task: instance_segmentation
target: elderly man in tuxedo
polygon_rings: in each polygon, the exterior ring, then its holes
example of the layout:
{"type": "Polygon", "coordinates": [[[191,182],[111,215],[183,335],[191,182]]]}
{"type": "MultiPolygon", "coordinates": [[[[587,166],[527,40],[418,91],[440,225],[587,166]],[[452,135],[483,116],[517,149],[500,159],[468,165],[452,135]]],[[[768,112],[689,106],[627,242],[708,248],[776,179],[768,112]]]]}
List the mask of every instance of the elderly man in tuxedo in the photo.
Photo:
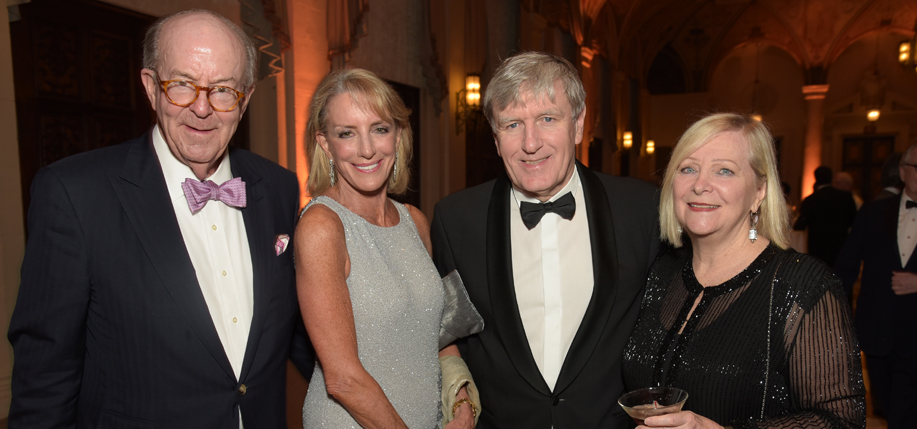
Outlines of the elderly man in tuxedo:
{"type": "Polygon", "coordinates": [[[862,267],[862,278],[855,313],[857,336],[866,359],[873,404],[876,411],[887,418],[889,429],[914,427],[912,411],[917,408],[917,312],[917,223],[917,145],[911,145],[900,160],[899,172],[904,184],[904,191],[898,196],[881,199],[863,206],[839,255],[834,267],[841,278],[849,295],[862,267]]]}
{"type": "Polygon", "coordinates": [[[622,352],[636,321],[648,268],[658,253],[657,193],[654,187],[634,179],[612,177],[586,168],[575,160],[575,148],[582,140],[585,115],[585,91],[574,67],[566,60],[550,54],[531,52],[510,57],[498,68],[485,93],[484,106],[507,175],[447,197],[437,204],[431,228],[434,261],[442,274],[458,269],[471,299],[485,320],[485,331],[457,342],[481,392],[482,410],[479,428],[616,428],[632,424],[615,401],[624,392],[621,371],[622,352]]]}
{"type": "Polygon", "coordinates": [[[213,12],[197,10],[172,15],[153,24],[144,41],[142,82],[158,121],[144,136],[122,144],[70,157],[41,170],[35,177],[28,219],[29,235],[18,298],[8,334],[15,353],[9,428],[286,428],[285,398],[286,362],[291,357],[303,373],[311,374],[312,358],[302,329],[295,292],[292,251],[288,249],[298,206],[298,183],[294,174],[252,153],[227,147],[254,90],[256,54],[252,41],[236,25],[213,12]]]}

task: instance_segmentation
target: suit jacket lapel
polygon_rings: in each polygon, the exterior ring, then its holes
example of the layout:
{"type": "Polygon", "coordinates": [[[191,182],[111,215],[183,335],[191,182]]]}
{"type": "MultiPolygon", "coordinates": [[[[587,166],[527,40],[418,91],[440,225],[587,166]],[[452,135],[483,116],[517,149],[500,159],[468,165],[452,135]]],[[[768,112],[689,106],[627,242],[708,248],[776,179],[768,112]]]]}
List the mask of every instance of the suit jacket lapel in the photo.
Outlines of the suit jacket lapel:
{"type": "Polygon", "coordinates": [[[532,387],[543,394],[550,395],[551,391],[544,380],[533,357],[524,329],[519,311],[514,287],[511,243],[509,202],[511,185],[506,175],[502,175],[496,180],[489,204],[486,230],[487,272],[487,280],[494,321],[493,327],[502,341],[504,348],[516,370],[532,387]]]}
{"type": "Polygon", "coordinates": [[[243,157],[230,153],[231,169],[234,177],[241,177],[246,185],[247,206],[241,209],[249,245],[252,263],[253,285],[253,316],[244,356],[242,369],[240,373],[240,380],[245,380],[254,358],[260,339],[268,309],[269,298],[267,294],[271,281],[268,267],[274,246],[272,233],[274,229],[268,201],[263,199],[264,191],[260,176],[245,161],[243,157]]]}
{"type": "Polygon", "coordinates": [[[613,219],[607,194],[599,178],[589,169],[577,162],[577,167],[583,190],[583,195],[587,213],[592,254],[594,283],[592,297],[566,357],[554,389],[558,392],[564,389],[578,376],[593,353],[606,326],[616,297],[618,268],[613,219]]]}
{"type": "Polygon", "coordinates": [[[187,321],[214,359],[231,378],[235,379],[233,371],[212,321],[179,227],[161,169],[148,133],[145,139],[131,147],[119,178],[112,178],[112,184],[146,254],[158,274],[163,285],[175,303],[182,311],[187,321]]]}

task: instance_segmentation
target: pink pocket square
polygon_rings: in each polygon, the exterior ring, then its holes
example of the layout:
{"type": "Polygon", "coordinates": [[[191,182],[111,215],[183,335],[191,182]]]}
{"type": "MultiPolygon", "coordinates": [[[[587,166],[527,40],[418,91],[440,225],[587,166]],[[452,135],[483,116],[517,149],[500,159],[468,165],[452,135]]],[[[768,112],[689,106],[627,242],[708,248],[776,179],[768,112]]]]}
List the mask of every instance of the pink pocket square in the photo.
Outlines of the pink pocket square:
{"type": "Polygon", "coordinates": [[[280,234],[276,236],[275,245],[275,251],[277,256],[281,255],[287,248],[290,239],[289,235],[285,234],[280,234]]]}

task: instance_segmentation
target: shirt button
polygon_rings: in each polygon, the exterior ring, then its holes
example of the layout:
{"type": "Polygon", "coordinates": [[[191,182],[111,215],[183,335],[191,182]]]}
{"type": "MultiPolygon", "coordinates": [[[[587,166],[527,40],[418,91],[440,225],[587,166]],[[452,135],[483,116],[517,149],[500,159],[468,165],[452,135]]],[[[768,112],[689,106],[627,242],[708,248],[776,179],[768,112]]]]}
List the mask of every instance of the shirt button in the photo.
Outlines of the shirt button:
{"type": "Polygon", "coordinates": [[[226,277],[228,273],[226,273],[228,272],[224,270],[221,272],[222,276],[226,277]]]}
{"type": "Polygon", "coordinates": [[[211,229],[215,231],[217,230],[217,226],[216,225],[212,225],[211,229]]]}
{"type": "Polygon", "coordinates": [[[233,316],[232,321],[234,324],[237,323],[238,323],[238,321],[237,317],[234,317],[233,316]]]}

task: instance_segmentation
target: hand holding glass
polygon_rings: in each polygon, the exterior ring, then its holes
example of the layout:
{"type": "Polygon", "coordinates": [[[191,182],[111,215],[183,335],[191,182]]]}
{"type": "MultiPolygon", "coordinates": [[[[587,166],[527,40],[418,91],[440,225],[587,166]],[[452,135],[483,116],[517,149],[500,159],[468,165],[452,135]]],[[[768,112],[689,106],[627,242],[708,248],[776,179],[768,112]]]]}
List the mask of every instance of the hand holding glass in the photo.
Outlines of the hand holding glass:
{"type": "Polygon", "coordinates": [[[637,424],[642,425],[647,417],[680,412],[689,395],[683,390],[672,387],[651,387],[637,390],[624,394],[619,398],[618,403],[637,424]]]}

